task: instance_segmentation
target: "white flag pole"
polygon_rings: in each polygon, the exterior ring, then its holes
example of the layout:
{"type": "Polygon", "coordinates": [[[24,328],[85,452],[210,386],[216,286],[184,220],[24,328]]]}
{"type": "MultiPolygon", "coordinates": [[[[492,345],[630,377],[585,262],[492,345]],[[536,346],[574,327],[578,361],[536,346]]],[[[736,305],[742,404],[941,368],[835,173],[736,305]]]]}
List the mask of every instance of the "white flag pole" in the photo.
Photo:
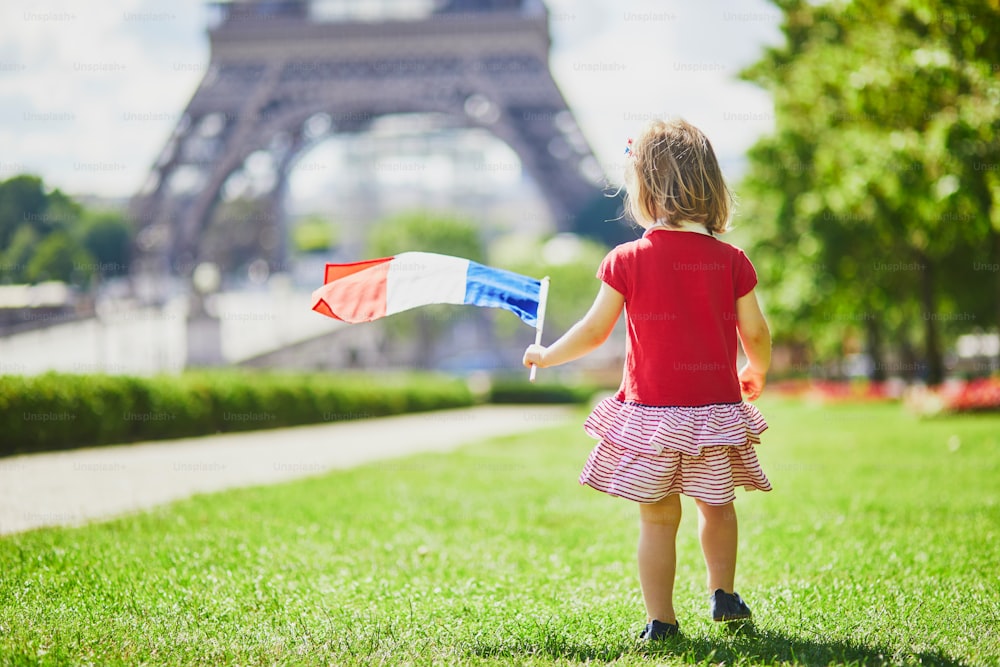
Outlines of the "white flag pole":
{"type": "MultiPolygon", "coordinates": [[[[542,337],[547,300],[549,288],[549,277],[545,276],[541,281],[537,314],[537,318],[535,344],[540,346],[542,337]]],[[[534,383],[536,379],[537,366],[532,364],[530,370],[529,377],[529,381],[534,383]]]]}

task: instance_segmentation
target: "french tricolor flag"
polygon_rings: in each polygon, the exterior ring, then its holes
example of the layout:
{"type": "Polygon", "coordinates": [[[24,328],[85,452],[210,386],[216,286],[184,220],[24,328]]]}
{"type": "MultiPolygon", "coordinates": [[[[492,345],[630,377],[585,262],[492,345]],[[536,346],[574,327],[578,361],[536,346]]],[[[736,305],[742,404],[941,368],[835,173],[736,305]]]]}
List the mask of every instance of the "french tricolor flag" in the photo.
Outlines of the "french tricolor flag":
{"type": "Polygon", "coordinates": [[[539,329],[539,319],[544,317],[544,305],[540,312],[539,305],[544,299],[541,281],[512,272],[487,266],[462,258],[423,252],[406,252],[395,256],[345,264],[326,264],[324,285],[312,293],[313,310],[333,318],[352,323],[365,322],[421,306],[433,304],[462,304],[506,309],[516,314],[526,323],[539,329]]]}

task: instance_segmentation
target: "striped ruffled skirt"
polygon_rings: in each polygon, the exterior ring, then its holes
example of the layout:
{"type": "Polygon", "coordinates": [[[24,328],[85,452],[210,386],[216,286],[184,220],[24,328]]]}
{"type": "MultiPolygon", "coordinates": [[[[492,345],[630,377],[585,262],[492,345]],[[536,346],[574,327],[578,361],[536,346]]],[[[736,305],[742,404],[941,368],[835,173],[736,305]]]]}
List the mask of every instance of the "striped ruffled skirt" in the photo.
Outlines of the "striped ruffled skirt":
{"type": "Polygon", "coordinates": [[[735,500],[735,487],[742,486],[747,490],[771,491],[771,486],[760,465],[754,448],[768,424],[755,406],[745,402],[691,407],[659,407],[621,402],[610,396],[598,404],[584,423],[585,432],[600,441],[591,453],[579,478],[579,482],[609,494],[642,503],[651,503],[673,494],[682,494],[712,505],[723,505],[735,500]]]}

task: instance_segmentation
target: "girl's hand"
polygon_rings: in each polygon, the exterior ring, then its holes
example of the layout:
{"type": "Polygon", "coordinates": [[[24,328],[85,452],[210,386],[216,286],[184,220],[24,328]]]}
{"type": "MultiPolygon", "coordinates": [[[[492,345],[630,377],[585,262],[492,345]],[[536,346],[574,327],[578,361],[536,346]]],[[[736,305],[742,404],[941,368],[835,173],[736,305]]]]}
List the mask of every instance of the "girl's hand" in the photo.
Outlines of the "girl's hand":
{"type": "Polygon", "coordinates": [[[742,393],[751,401],[756,400],[761,394],[766,382],[766,374],[753,370],[748,363],[740,370],[738,375],[742,393]]]}
{"type": "Polygon", "coordinates": [[[543,368],[544,366],[542,359],[546,351],[546,347],[541,345],[532,344],[526,350],[523,357],[523,365],[526,367],[533,365],[543,368]]]}

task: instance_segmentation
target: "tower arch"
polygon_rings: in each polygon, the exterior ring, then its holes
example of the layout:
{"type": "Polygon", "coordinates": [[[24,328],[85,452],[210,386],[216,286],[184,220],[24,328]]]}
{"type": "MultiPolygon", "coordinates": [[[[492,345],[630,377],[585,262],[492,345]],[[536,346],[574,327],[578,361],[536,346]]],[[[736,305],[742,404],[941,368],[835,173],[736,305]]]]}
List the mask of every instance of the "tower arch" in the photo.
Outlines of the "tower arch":
{"type": "MultiPolygon", "coordinates": [[[[546,10],[538,0],[431,0],[426,17],[404,20],[317,20],[316,5],[302,1],[243,1],[216,4],[216,19],[210,30],[211,60],[207,71],[141,190],[131,201],[132,216],[138,222],[135,271],[150,275],[188,276],[198,259],[198,243],[225,186],[251,155],[264,150],[274,159],[275,181],[267,197],[275,217],[280,217],[281,194],[297,158],[328,134],[365,132],[377,118],[398,114],[437,114],[458,128],[481,128],[504,142],[517,154],[526,173],[538,184],[558,231],[571,231],[577,213],[599,192],[604,177],[548,68],[549,37],[546,10]]],[[[282,243],[270,251],[268,261],[280,265],[286,249],[282,243]]],[[[314,0],[326,5],[346,0],[314,0]]]]}

